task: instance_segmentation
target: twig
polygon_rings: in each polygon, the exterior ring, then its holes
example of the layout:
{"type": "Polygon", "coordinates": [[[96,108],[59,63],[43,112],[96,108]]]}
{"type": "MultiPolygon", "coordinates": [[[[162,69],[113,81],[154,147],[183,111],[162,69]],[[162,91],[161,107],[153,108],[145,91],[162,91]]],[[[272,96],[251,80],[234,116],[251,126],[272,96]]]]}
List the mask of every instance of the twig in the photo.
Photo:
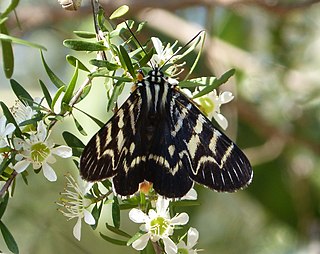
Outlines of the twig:
{"type": "Polygon", "coordinates": [[[14,170],[10,177],[6,182],[2,188],[1,187],[0,194],[0,198],[2,197],[9,188],[11,185],[13,181],[17,175],[18,173],[15,171],[14,170]]]}

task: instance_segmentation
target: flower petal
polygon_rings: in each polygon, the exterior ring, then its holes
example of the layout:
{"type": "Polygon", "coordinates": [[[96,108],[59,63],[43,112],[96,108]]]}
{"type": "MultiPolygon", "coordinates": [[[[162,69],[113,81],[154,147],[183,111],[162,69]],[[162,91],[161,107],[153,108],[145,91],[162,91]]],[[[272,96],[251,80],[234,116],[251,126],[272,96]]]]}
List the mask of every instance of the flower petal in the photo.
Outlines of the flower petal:
{"type": "Polygon", "coordinates": [[[168,237],[164,237],[163,239],[165,252],[167,254],[176,254],[178,250],[178,248],[174,242],[168,237]]]}
{"type": "Polygon", "coordinates": [[[222,105],[223,104],[230,102],[234,97],[232,93],[228,91],[223,92],[219,97],[219,99],[222,105]]]}
{"type": "Polygon", "coordinates": [[[186,195],[181,198],[181,200],[197,200],[197,193],[195,189],[193,188],[191,188],[187,193],[186,195]]]}
{"type": "Polygon", "coordinates": [[[15,171],[18,173],[20,173],[26,170],[30,163],[30,161],[26,160],[22,160],[18,162],[17,162],[14,166],[15,171]]]}
{"type": "Polygon", "coordinates": [[[164,198],[161,196],[159,196],[157,201],[156,204],[156,208],[157,214],[162,216],[165,217],[166,217],[168,206],[169,208],[169,200],[164,198]]]}
{"type": "Polygon", "coordinates": [[[45,163],[44,163],[42,167],[44,176],[50,181],[53,182],[57,180],[57,176],[55,172],[51,166],[49,164],[45,163]]]}
{"type": "Polygon", "coordinates": [[[72,156],[72,150],[71,148],[67,146],[62,145],[57,147],[56,147],[52,149],[52,153],[63,158],[68,158],[72,156]]]}
{"type": "Polygon", "coordinates": [[[95,224],[95,220],[92,214],[88,211],[84,209],[83,211],[84,215],[84,221],[89,225],[93,225],[95,224]]]}
{"type": "Polygon", "coordinates": [[[228,122],[226,118],[221,114],[220,113],[216,113],[214,114],[213,115],[213,116],[215,120],[221,127],[222,128],[225,130],[226,130],[228,126],[228,122]]]}
{"type": "Polygon", "coordinates": [[[40,121],[38,124],[37,129],[37,133],[36,135],[38,139],[38,141],[42,141],[41,142],[45,141],[47,135],[47,131],[45,125],[43,121],[40,121]]]}
{"type": "Polygon", "coordinates": [[[196,245],[199,238],[199,231],[198,233],[197,229],[190,227],[187,234],[187,245],[189,249],[191,249],[196,245]]]}
{"type": "Polygon", "coordinates": [[[157,54],[160,55],[163,53],[163,48],[162,43],[159,38],[155,37],[151,37],[151,40],[155,49],[157,54]]]}
{"type": "Polygon", "coordinates": [[[5,129],[3,133],[4,136],[6,136],[12,133],[15,129],[16,128],[14,124],[12,123],[8,123],[5,128],[5,129]]]}
{"type": "Polygon", "coordinates": [[[81,237],[81,218],[79,217],[76,224],[75,225],[73,229],[73,234],[76,239],[80,241],[81,237]]]}
{"type": "Polygon", "coordinates": [[[150,236],[149,234],[145,234],[143,235],[138,239],[132,243],[132,247],[137,250],[143,250],[146,246],[149,240],[150,236]]]}
{"type": "Polygon", "coordinates": [[[5,116],[1,116],[0,119],[0,134],[2,137],[4,130],[5,132],[6,117],[5,116]]]}
{"type": "Polygon", "coordinates": [[[131,209],[129,213],[129,217],[133,222],[138,223],[142,223],[146,222],[149,218],[145,213],[138,209],[134,208],[132,209],[131,209]]]}
{"type": "Polygon", "coordinates": [[[187,213],[183,213],[179,214],[175,216],[170,220],[170,224],[175,225],[184,225],[189,221],[189,217],[187,213]]]}

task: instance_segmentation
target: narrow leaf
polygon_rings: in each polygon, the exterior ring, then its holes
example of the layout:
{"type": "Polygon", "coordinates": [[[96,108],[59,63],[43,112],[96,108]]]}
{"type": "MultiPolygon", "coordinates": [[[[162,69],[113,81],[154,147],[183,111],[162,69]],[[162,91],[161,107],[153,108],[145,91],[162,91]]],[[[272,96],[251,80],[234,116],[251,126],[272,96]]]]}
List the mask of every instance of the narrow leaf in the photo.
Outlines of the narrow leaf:
{"type": "Polygon", "coordinates": [[[91,119],[100,127],[104,126],[105,124],[105,123],[94,117],[84,111],[80,110],[82,109],[77,108],[78,110],[87,116],[91,119]]]}
{"type": "Polygon", "coordinates": [[[132,236],[129,234],[123,231],[118,228],[112,226],[107,223],[106,224],[107,229],[114,233],[127,238],[131,238],[132,236]]]}
{"type": "Polygon", "coordinates": [[[227,82],[230,77],[234,75],[235,71],[235,69],[231,69],[225,73],[219,78],[214,80],[211,85],[207,86],[194,96],[193,97],[193,98],[197,98],[209,93],[214,90],[214,89],[227,82]]]}
{"type": "Polygon", "coordinates": [[[95,230],[97,228],[98,224],[100,218],[103,205],[103,202],[101,202],[100,206],[99,204],[99,207],[97,203],[92,210],[92,214],[95,220],[95,224],[90,226],[95,230]]]}
{"type": "Polygon", "coordinates": [[[109,71],[113,71],[118,69],[119,68],[121,67],[118,65],[105,60],[104,60],[93,59],[89,61],[89,63],[95,66],[100,67],[104,67],[108,69],[109,71]]]}
{"type": "Polygon", "coordinates": [[[6,192],[6,194],[2,199],[1,197],[0,204],[0,221],[6,209],[8,203],[9,197],[9,192],[6,192]]]}
{"type": "Polygon", "coordinates": [[[42,51],[40,51],[41,55],[41,58],[44,66],[47,73],[47,74],[54,85],[58,88],[62,87],[66,87],[66,84],[58,78],[50,68],[45,61],[42,51]]]}
{"type": "MultiPolygon", "coordinates": [[[[11,78],[13,73],[14,67],[14,56],[13,52],[12,45],[11,41],[5,40],[1,40],[2,52],[6,52],[2,54],[3,62],[3,66],[6,78],[11,78]]],[[[3,34],[7,35],[8,33],[8,31],[5,25],[5,23],[2,23],[0,26],[0,32],[3,34]]]]}
{"type": "Polygon", "coordinates": [[[78,76],[78,64],[77,62],[76,67],[73,76],[70,82],[67,87],[64,95],[62,99],[62,103],[69,104],[70,101],[73,95],[73,94],[76,84],[78,76]]]}
{"type": "Polygon", "coordinates": [[[80,37],[88,39],[92,38],[96,38],[96,34],[92,32],[84,31],[74,31],[74,35],[75,34],[80,37]]]}
{"type": "Polygon", "coordinates": [[[78,157],[80,157],[85,146],[80,139],[79,140],[76,136],[69,132],[66,131],[62,133],[62,135],[67,145],[72,148],[72,152],[73,156],[78,157]]]}
{"type": "Polygon", "coordinates": [[[118,97],[121,93],[124,87],[124,83],[123,83],[119,81],[118,81],[113,90],[112,89],[112,94],[108,102],[107,107],[107,111],[109,111],[114,108],[114,107],[116,104],[118,97]]]}
{"type": "Polygon", "coordinates": [[[0,219],[0,229],[2,233],[4,240],[9,250],[15,254],[19,254],[19,251],[18,246],[14,238],[8,229],[2,221],[0,219]]]}
{"type": "Polygon", "coordinates": [[[40,49],[42,50],[46,50],[46,48],[41,45],[34,43],[21,39],[4,34],[0,33],[0,40],[5,41],[6,41],[10,42],[27,46],[40,49]]]}
{"type": "Polygon", "coordinates": [[[114,195],[112,206],[112,217],[114,226],[119,229],[120,225],[120,211],[118,198],[115,196],[114,195]]]}
{"type": "Polygon", "coordinates": [[[65,86],[61,86],[57,91],[53,98],[51,105],[51,107],[49,108],[54,109],[54,107],[57,101],[62,93],[65,89],[65,86]]]}
{"type": "Polygon", "coordinates": [[[101,233],[100,232],[100,236],[105,240],[113,244],[122,246],[126,246],[127,244],[127,242],[125,241],[112,238],[101,233]]]}
{"type": "Polygon", "coordinates": [[[123,5],[121,6],[112,13],[109,18],[111,20],[117,18],[118,18],[124,15],[129,11],[129,7],[127,5],[123,5]]]}
{"type": "Polygon", "coordinates": [[[85,136],[87,136],[87,134],[81,125],[73,115],[74,122],[76,126],[76,127],[81,134],[85,136]]]}
{"type": "Polygon", "coordinates": [[[129,246],[135,241],[141,237],[141,236],[145,234],[145,232],[140,231],[138,232],[127,241],[126,245],[129,246]]]}
{"type": "Polygon", "coordinates": [[[22,135],[22,133],[18,125],[10,111],[6,105],[1,101],[0,102],[0,103],[3,113],[6,118],[8,123],[13,123],[15,125],[16,129],[15,128],[15,133],[17,137],[21,137],[22,135]]]}
{"type": "Polygon", "coordinates": [[[47,102],[47,103],[52,110],[51,106],[52,104],[52,98],[49,91],[48,90],[45,84],[40,80],[39,79],[39,83],[45,98],[47,102]]]}
{"type": "Polygon", "coordinates": [[[76,66],[78,62],[78,68],[81,70],[88,72],[90,72],[89,68],[88,70],[87,68],[80,60],[73,56],[69,55],[67,55],[66,58],[69,63],[73,66],[76,67],[76,66]]]}
{"type": "Polygon", "coordinates": [[[89,77],[93,77],[91,78],[98,77],[103,77],[110,78],[123,82],[132,82],[132,78],[125,77],[113,76],[109,75],[109,71],[103,70],[97,70],[97,71],[90,74],[89,73],[89,77]]]}
{"type": "Polygon", "coordinates": [[[12,89],[15,94],[20,101],[24,103],[23,104],[27,103],[30,106],[34,105],[33,104],[33,99],[29,93],[24,89],[22,85],[21,85],[16,81],[13,79],[11,79],[10,82],[12,89]]]}
{"type": "Polygon", "coordinates": [[[107,50],[107,46],[106,48],[104,45],[97,43],[90,42],[78,40],[72,39],[67,39],[69,40],[64,40],[63,44],[64,46],[77,51],[100,51],[107,50]]]}
{"type": "Polygon", "coordinates": [[[127,70],[128,70],[128,72],[132,75],[130,76],[135,77],[136,73],[135,72],[132,64],[131,59],[128,54],[125,48],[121,45],[118,47],[120,48],[120,52],[124,62],[125,66],[122,67],[127,70]]]}
{"type": "Polygon", "coordinates": [[[1,13],[0,18],[4,18],[5,17],[18,6],[19,2],[19,0],[12,0],[10,4],[5,11],[1,13]]]}

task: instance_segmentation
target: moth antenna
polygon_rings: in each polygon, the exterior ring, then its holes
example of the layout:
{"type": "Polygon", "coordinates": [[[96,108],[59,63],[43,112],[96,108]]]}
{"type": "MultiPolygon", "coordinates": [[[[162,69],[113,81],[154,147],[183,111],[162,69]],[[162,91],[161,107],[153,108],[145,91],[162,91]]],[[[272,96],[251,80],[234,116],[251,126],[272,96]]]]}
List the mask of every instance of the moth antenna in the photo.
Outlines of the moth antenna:
{"type": "Polygon", "coordinates": [[[159,69],[160,70],[175,56],[181,51],[183,50],[195,40],[201,33],[205,32],[205,30],[202,30],[200,31],[190,40],[182,47],[179,49],[166,61],[165,62],[159,69]]]}
{"type": "MultiPolygon", "coordinates": [[[[140,42],[134,34],[130,27],[129,26],[127,22],[128,21],[124,21],[125,24],[127,28],[135,40],[141,48],[143,52],[147,55],[147,53],[144,48],[140,42]]],[[[150,62],[152,66],[153,70],[154,68],[154,67],[152,63],[153,62],[150,62]]]]}

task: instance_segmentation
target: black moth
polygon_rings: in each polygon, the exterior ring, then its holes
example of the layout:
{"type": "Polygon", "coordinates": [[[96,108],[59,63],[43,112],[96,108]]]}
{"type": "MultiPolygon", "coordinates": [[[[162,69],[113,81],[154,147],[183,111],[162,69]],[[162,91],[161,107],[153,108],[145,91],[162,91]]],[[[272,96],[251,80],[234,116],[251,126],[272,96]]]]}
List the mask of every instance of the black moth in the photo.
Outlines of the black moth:
{"type": "Polygon", "coordinates": [[[158,194],[170,198],[181,198],[192,188],[194,181],[216,191],[233,192],[248,185],[252,180],[253,172],[248,160],[242,151],[226,136],[214,127],[212,123],[187,96],[180,92],[176,86],[170,82],[158,68],[154,68],[138,83],[136,89],[113,116],[92,138],[84,149],[80,162],[80,174],[87,181],[100,181],[107,178],[112,178],[114,190],[118,195],[125,196],[132,195],[138,191],[140,182],[148,181],[153,183],[153,188],[158,194]]]}

